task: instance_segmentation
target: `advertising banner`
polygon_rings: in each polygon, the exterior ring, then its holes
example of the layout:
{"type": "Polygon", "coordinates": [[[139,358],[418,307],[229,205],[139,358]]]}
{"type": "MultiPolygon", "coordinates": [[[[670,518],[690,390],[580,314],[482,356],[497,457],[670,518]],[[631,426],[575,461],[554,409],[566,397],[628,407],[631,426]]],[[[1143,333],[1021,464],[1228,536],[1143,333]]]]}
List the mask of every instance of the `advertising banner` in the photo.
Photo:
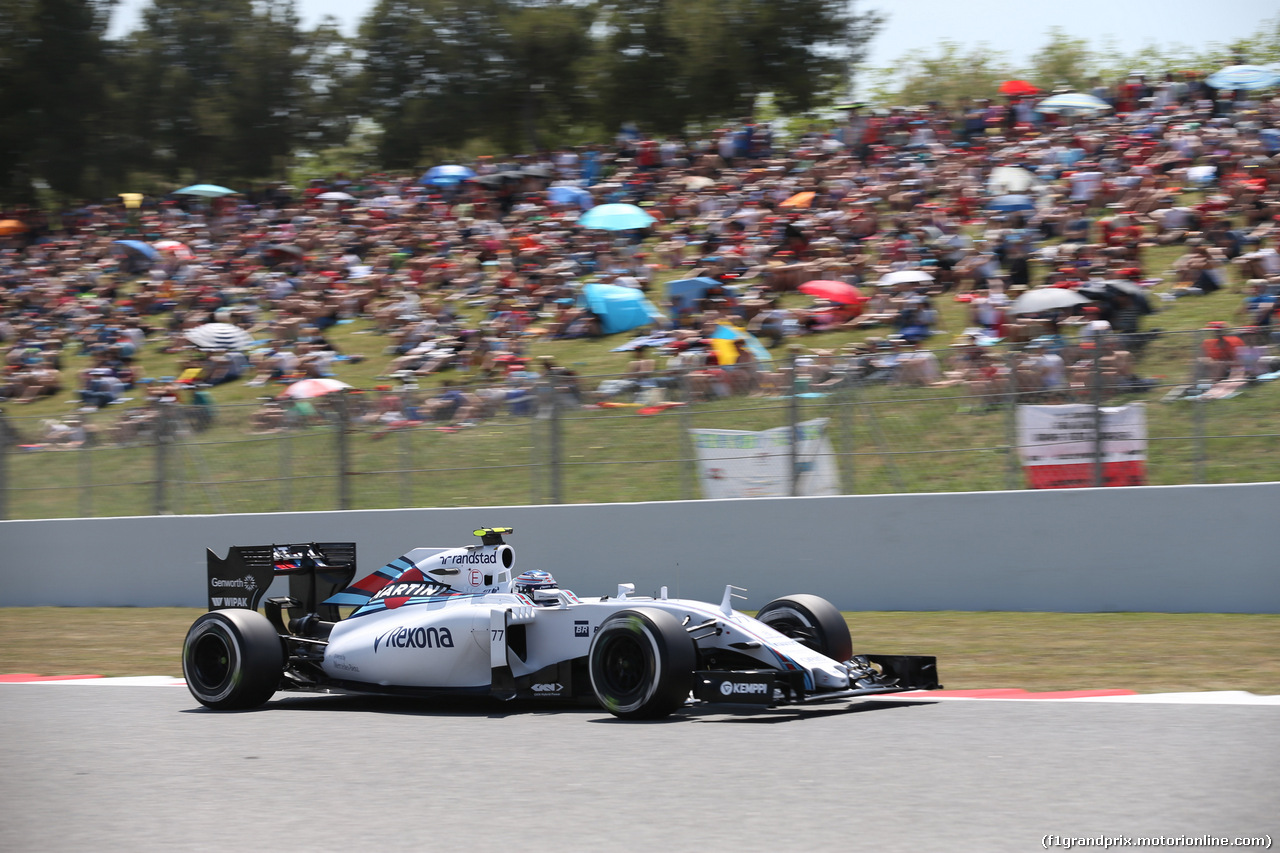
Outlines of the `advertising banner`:
{"type": "MultiPolygon", "coordinates": [[[[1094,486],[1095,438],[1095,408],[1087,404],[1067,405],[1021,405],[1017,411],[1018,451],[1029,488],[1078,488],[1094,486]]],[[[1101,441],[1103,486],[1145,485],[1146,418],[1143,404],[1136,403],[1121,407],[1101,408],[1101,441]]]]}
{"type": "MultiPolygon", "coordinates": [[[[690,431],[697,455],[700,480],[704,499],[792,496],[792,427],[781,427],[758,432],[730,430],[696,429],[690,431]]],[[[798,439],[796,460],[797,474],[796,495],[840,495],[838,477],[832,448],[825,432],[827,418],[805,421],[797,425],[798,439]]]]}

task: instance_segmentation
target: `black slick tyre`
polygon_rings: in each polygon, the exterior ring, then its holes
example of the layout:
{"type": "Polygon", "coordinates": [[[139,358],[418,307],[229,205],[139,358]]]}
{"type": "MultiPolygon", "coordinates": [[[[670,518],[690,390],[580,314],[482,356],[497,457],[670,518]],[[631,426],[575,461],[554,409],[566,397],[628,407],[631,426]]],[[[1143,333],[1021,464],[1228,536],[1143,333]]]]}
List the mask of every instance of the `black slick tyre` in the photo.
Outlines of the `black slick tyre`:
{"type": "Polygon", "coordinates": [[[190,692],[201,704],[216,710],[245,710],[259,707],[267,702],[279,687],[286,659],[283,642],[267,618],[255,610],[229,609],[210,612],[199,617],[188,631],[183,648],[183,673],[190,692]]]}
{"type": "Polygon", "coordinates": [[[842,662],[852,657],[852,643],[848,626],[839,610],[824,598],[807,594],[796,594],[773,600],[764,606],[758,613],[756,618],[778,632],[831,659],[842,662]]]}
{"type": "Polygon", "coordinates": [[[652,719],[666,716],[684,705],[693,688],[697,656],[694,642],[675,617],[665,611],[653,608],[637,608],[618,612],[603,623],[593,638],[588,657],[590,679],[596,698],[604,708],[617,717],[625,719],[652,719]]]}

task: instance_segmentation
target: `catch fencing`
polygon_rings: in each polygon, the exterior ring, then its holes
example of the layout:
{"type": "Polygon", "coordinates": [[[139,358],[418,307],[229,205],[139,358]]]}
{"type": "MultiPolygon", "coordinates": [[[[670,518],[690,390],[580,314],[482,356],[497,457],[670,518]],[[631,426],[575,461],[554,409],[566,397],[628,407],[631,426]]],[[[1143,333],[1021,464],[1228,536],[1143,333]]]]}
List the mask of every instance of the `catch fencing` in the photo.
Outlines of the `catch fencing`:
{"type": "MultiPolygon", "coordinates": [[[[1274,424],[1280,384],[1263,381],[1218,382],[1203,354],[1204,332],[1130,336],[1107,334],[1082,347],[1078,340],[1064,347],[1063,386],[1044,387],[1040,348],[1022,343],[975,344],[933,351],[938,371],[889,342],[871,352],[774,351],[772,362],[725,371],[689,366],[645,376],[581,376],[569,370],[481,387],[441,386],[439,376],[400,383],[391,391],[337,393],[301,402],[265,397],[255,404],[206,406],[159,402],[66,415],[41,410],[42,403],[0,412],[0,519],[16,519],[684,500],[704,497],[691,430],[762,431],[822,419],[840,494],[1009,490],[1027,487],[1019,456],[1018,405],[1080,403],[1099,408],[1140,402],[1146,407],[1146,485],[1280,481],[1280,437],[1274,424]]],[[[793,489],[809,461],[783,446],[791,475],[782,495],[793,489]]],[[[1098,449],[1105,437],[1098,417],[1086,439],[1098,449]]],[[[1089,486],[1102,484],[1101,462],[1094,465],[1089,486]]]]}

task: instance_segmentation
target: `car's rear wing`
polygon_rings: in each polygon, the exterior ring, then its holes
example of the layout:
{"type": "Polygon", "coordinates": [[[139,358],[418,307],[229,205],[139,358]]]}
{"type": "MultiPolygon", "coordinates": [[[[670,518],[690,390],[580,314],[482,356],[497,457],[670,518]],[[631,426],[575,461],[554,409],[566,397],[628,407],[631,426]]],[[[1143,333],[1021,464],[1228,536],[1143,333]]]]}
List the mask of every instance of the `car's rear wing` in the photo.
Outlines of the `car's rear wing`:
{"type": "Polygon", "coordinates": [[[297,605],[290,605],[290,615],[296,617],[314,613],[325,621],[338,621],[338,607],[319,603],[349,585],[356,571],[356,545],[352,542],[251,546],[233,546],[224,559],[207,548],[208,607],[209,611],[236,608],[257,609],[261,599],[277,576],[289,575],[289,596],[297,605]]]}

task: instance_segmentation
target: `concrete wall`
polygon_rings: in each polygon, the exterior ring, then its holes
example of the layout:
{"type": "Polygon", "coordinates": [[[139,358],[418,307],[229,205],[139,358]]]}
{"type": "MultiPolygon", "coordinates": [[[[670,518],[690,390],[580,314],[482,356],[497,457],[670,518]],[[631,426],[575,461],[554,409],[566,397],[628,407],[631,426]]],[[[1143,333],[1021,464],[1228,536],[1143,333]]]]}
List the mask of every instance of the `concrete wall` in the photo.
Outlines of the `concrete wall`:
{"type": "Polygon", "coordinates": [[[315,541],[357,541],[360,576],[417,546],[454,547],[472,543],[476,526],[513,526],[517,568],[549,569],[563,585],[581,594],[611,594],[618,582],[634,582],[640,594],[667,584],[671,594],[719,601],[727,582],[750,590],[742,609],[755,609],[777,595],[805,591],[825,596],[844,610],[920,610],[1280,612],[1280,558],[1274,545],[1280,483],[1238,485],[866,496],[491,508],[374,510],[345,512],[18,521],[0,522],[0,606],[204,606],[204,548],[223,554],[231,545],[315,541]]]}

